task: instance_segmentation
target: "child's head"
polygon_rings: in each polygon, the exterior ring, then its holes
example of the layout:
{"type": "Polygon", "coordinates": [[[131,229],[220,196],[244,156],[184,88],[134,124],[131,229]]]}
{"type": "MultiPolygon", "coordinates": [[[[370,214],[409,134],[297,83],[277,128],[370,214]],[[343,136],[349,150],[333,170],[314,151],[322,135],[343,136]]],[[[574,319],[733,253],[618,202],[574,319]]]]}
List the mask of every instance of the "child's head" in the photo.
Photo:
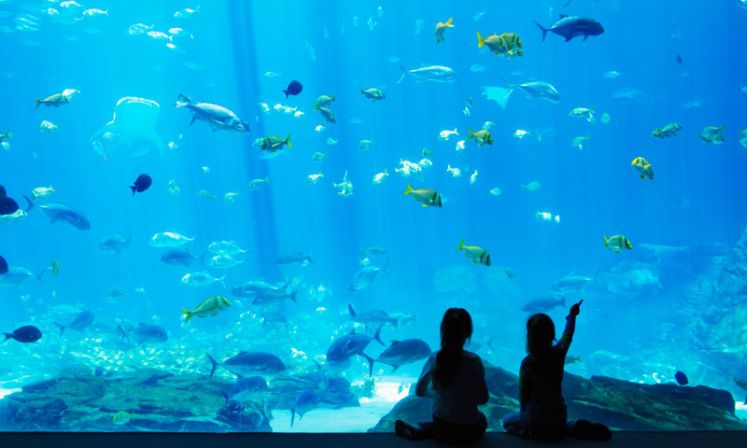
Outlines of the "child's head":
{"type": "Polygon", "coordinates": [[[467,310],[462,308],[449,308],[445,313],[442,320],[440,328],[441,334],[441,345],[442,349],[446,347],[458,347],[461,349],[472,334],[472,322],[471,317],[467,310]]]}
{"type": "Polygon", "coordinates": [[[528,354],[536,358],[541,357],[545,354],[550,352],[555,336],[555,327],[551,318],[547,314],[539,313],[531,316],[527,322],[527,350],[528,354]]]}
{"type": "Polygon", "coordinates": [[[447,388],[458,369],[461,356],[464,345],[472,334],[472,322],[470,314],[464,308],[451,308],[446,311],[442,320],[440,329],[441,333],[441,349],[436,358],[436,364],[433,376],[433,383],[435,388],[440,389],[447,388]]]}

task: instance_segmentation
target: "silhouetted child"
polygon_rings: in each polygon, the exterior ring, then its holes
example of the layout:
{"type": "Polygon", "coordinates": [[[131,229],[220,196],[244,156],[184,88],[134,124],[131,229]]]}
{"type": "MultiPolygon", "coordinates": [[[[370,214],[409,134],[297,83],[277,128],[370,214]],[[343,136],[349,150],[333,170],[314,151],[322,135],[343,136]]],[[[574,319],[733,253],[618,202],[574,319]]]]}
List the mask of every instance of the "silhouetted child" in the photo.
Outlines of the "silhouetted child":
{"type": "Polygon", "coordinates": [[[503,419],[503,425],[508,433],[534,439],[558,439],[568,435],[584,439],[607,440],[612,436],[606,426],[592,423],[586,420],[579,420],[569,425],[567,421],[567,411],[562,391],[565,359],[571,344],[575,329],[576,318],[580,312],[582,300],[572,306],[566,319],[566,326],[560,339],[554,346],[555,334],[554,323],[547,314],[533,314],[527,321],[527,355],[521,363],[519,385],[520,412],[511,414],[503,419]]]}
{"type": "Polygon", "coordinates": [[[398,436],[414,440],[418,440],[434,437],[441,442],[461,444],[477,442],[481,439],[487,427],[486,417],[478,410],[477,405],[488,403],[488,394],[483,363],[478,355],[463,349],[465,342],[472,336],[472,321],[468,312],[461,308],[450,308],[445,312],[441,325],[441,349],[430,356],[424,366],[416,387],[416,395],[420,397],[428,396],[433,398],[433,421],[413,426],[401,420],[395,421],[395,432],[398,436]]]}

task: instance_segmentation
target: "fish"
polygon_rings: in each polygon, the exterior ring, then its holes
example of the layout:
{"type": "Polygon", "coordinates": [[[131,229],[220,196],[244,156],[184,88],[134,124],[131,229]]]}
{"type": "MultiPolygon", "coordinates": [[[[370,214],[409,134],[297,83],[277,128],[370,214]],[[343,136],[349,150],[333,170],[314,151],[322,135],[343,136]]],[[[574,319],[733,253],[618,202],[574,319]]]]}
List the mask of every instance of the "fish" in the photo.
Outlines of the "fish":
{"type": "Polygon", "coordinates": [[[592,278],[580,275],[570,274],[553,283],[550,289],[552,293],[558,295],[562,294],[577,293],[584,289],[588,283],[592,280],[592,278]]]}
{"type": "Polygon", "coordinates": [[[491,264],[491,258],[489,253],[486,249],[479,246],[473,245],[465,245],[463,238],[457,248],[457,251],[464,251],[465,256],[471,259],[472,264],[482,264],[489,267],[491,264]]]}
{"type": "Polygon", "coordinates": [[[114,425],[121,426],[126,425],[132,419],[132,415],[126,411],[116,411],[112,416],[112,422],[114,425]]]}
{"type": "Polygon", "coordinates": [[[671,137],[675,135],[682,129],[682,125],[676,122],[671,122],[673,123],[669,123],[662,127],[654,129],[652,135],[657,138],[663,139],[671,137]]]}
{"type": "Polygon", "coordinates": [[[58,126],[52,122],[47,120],[42,120],[40,123],[39,127],[42,132],[46,132],[47,133],[52,132],[58,129],[58,126]]]}
{"type": "Polygon", "coordinates": [[[168,332],[162,327],[158,325],[139,322],[135,328],[129,327],[129,328],[122,324],[117,325],[117,329],[121,336],[123,342],[127,341],[134,342],[139,345],[150,343],[160,343],[168,341],[168,332]]]}
{"type": "Polygon", "coordinates": [[[536,299],[529,302],[522,307],[522,311],[530,313],[534,313],[545,312],[557,307],[565,307],[566,305],[564,296],[558,299],[552,296],[549,297],[536,299]]]}
{"type": "Polygon", "coordinates": [[[375,361],[381,363],[389,365],[393,367],[391,373],[396,372],[401,366],[419,361],[428,358],[431,354],[431,349],[424,340],[412,338],[414,339],[392,340],[390,344],[378,357],[375,361]]]}
{"type": "Polygon", "coordinates": [[[430,189],[413,189],[409,183],[403,195],[408,195],[412,196],[415,200],[422,203],[422,207],[442,207],[442,200],[440,194],[436,190],[430,189]]]}
{"type": "Polygon", "coordinates": [[[523,56],[523,44],[519,35],[511,32],[503,33],[499,35],[496,33],[485,38],[482,37],[481,33],[477,32],[478,48],[485,46],[495,55],[501,55],[510,58],[523,56]]]}
{"type": "Polygon", "coordinates": [[[213,377],[218,367],[222,367],[241,378],[257,374],[270,375],[276,374],[286,370],[286,365],[280,358],[273,354],[262,352],[254,352],[240,351],[239,353],[225,360],[221,363],[217,361],[209,354],[206,354],[211,364],[211,371],[209,377],[213,377]]]}
{"type": "Polygon", "coordinates": [[[584,42],[591,36],[598,36],[604,33],[604,28],[601,23],[591,18],[586,17],[572,16],[561,14],[559,19],[547,28],[535,21],[535,25],[542,31],[542,41],[544,42],[548,32],[564,37],[566,43],[577,37],[583,37],[584,42]]]}
{"type": "Polygon", "coordinates": [[[252,305],[264,306],[282,302],[289,299],[294,302],[297,302],[297,290],[291,288],[288,286],[282,289],[258,291],[254,296],[252,301],[252,305]]]}
{"type": "Polygon", "coordinates": [[[83,310],[78,313],[67,325],[65,325],[58,323],[54,323],[60,330],[59,336],[62,336],[66,329],[71,329],[75,331],[81,332],[90,326],[95,320],[95,316],[92,311],[88,310],[83,310]]]}
{"type": "Polygon", "coordinates": [[[34,275],[31,271],[23,267],[19,266],[8,266],[7,270],[4,274],[0,275],[0,287],[19,286],[34,275]]]}
{"type": "MultiPolygon", "coordinates": [[[[396,84],[400,84],[408,75],[413,77],[418,82],[430,81],[431,82],[450,83],[456,81],[456,74],[454,70],[448,66],[432,65],[409,70],[402,66],[400,66],[402,73],[396,84]]],[[[382,99],[384,98],[382,92],[382,99]]]]}
{"type": "Polygon", "coordinates": [[[285,147],[292,148],[291,139],[290,133],[286,138],[284,138],[277,136],[270,136],[259,138],[254,141],[254,145],[258,147],[262,150],[274,153],[280,151],[285,147]]]}
{"type": "Polygon", "coordinates": [[[236,286],[232,288],[232,295],[245,298],[251,298],[264,293],[270,293],[284,291],[289,287],[291,282],[284,282],[275,284],[262,280],[252,280],[236,286]]]}
{"type": "Polygon", "coordinates": [[[307,181],[312,184],[315,184],[325,177],[324,173],[322,172],[316,172],[318,173],[313,173],[308,175],[307,177],[307,181]]]}
{"type": "Polygon", "coordinates": [[[33,200],[40,199],[45,199],[57,192],[54,187],[50,185],[46,187],[37,187],[31,190],[31,196],[33,200]]]}
{"type": "Polygon", "coordinates": [[[310,411],[319,407],[322,402],[322,397],[320,391],[313,389],[303,389],[298,392],[293,406],[291,410],[291,419],[290,426],[293,427],[295,423],[296,415],[298,415],[298,419],[301,420],[303,416],[310,411]]]}
{"type": "Polygon", "coordinates": [[[248,252],[248,250],[243,249],[234,241],[228,241],[222,240],[211,242],[208,246],[208,252],[213,254],[234,256],[243,254],[248,252]]]}
{"type": "Polygon", "coordinates": [[[336,101],[336,96],[334,95],[321,95],[315,100],[314,105],[314,110],[318,110],[322,107],[326,107],[328,106],[332,103],[336,101]]]}
{"type": "Polygon", "coordinates": [[[36,98],[35,100],[37,108],[42,105],[49,107],[54,107],[56,108],[62,105],[71,103],[73,95],[80,92],[76,89],[66,89],[61,92],[53,94],[43,99],[36,98]]]}
{"type": "Polygon", "coordinates": [[[578,363],[582,361],[581,357],[577,356],[569,355],[570,356],[566,356],[564,364],[566,365],[570,365],[578,363]]]}
{"type": "Polygon", "coordinates": [[[445,22],[437,22],[435,30],[436,44],[439,44],[445,41],[444,35],[447,28],[454,28],[453,21],[453,17],[449,17],[445,22]]]}
{"type": "Polygon", "coordinates": [[[243,260],[236,258],[232,255],[224,254],[218,254],[207,258],[205,264],[209,267],[215,269],[226,269],[231,268],[243,263],[243,260]]]}
{"type": "Polygon", "coordinates": [[[479,143],[477,144],[481,147],[485,145],[493,145],[493,138],[489,130],[482,129],[474,132],[470,128],[468,136],[468,140],[474,140],[479,143]]]}
{"type": "Polygon", "coordinates": [[[225,107],[216,104],[193,101],[184,95],[180,94],[177,99],[176,108],[185,108],[191,111],[193,115],[190,125],[197,120],[204,121],[210,125],[213,130],[233,130],[239,132],[249,132],[250,128],[249,124],[239,118],[237,114],[225,107]]]}
{"type": "Polygon", "coordinates": [[[620,253],[624,250],[631,250],[633,247],[631,242],[626,236],[622,235],[615,235],[608,237],[603,235],[604,247],[605,249],[609,249],[616,253],[620,253]]]}
{"type": "Polygon", "coordinates": [[[313,258],[311,254],[300,252],[296,252],[288,254],[282,256],[277,259],[277,264],[281,265],[298,264],[303,266],[307,266],[313,262],[313,258]]]}
{"type": "Polygon", "coordinates": [[[569,116],[574,117],[578,117],[583,118],[589,123],[594,123],[595,121],[594,116],[595,112],[592,108],[578,107],[570,110],[569,116]]]}
{"type": "Polygon", "coordinates": [[[37,279],[41,282],[43,281],[43,277],[46,272],[49,271],[53,277],[55,277],[59,274],[60,268],[60,264],[58,260],[53,260],[50,264],[37,275],[37,279]]]}
{"type": "Polygon", "coordinates": [[[249,189],[254,190],[256,190],[264,185],[270,184],[270,180],[269,176],[264,178],[260,178],[252,179],[248,184],[249,189]]]}
{"type": "Polygon", "coordinates": [[[389,176],[388,170],[384,170],[383,172],[376,173],[373,177],[372,182],[375,184],[381,184],[384,180],[386,178],[389,176]]]}
{"type": "Polygon", "coordinates": [[[385,99],[386,97],[384,93],[381,89],[375,88],[361,88],[361,94],[368,99],[375,101],[379,101],[385,99]]]}
{"type": "Polygon", "coordinates": [[[12,339],[22,343],[33,343],[37,341],[42,338],[42,334],[38,327],[33,326],[29,325],[27,326],[23,326],[14,330],[12,333],[3,333],[5,340],[12,339]]]}
{"type": "Polygon", "coordinates": [[[387,265],[380,267],[372,265],[366,265],[359,269],[355,274],[349,289],[352,291],[360,291],[368,288],[374,281],[380,272],[388,273],[386,269],[387,265]]]}
{"type": "MultiPolygon", "coordinates": [[[[86,231],[91,229],[90,221],[80,212],[64,204],[58,203],[50,203],[37,206],[39,207],[46,215],[51,223],[64,222],[81,231],[86,231]]],[[[33,207],[33,203],[27,198],[30,204],[30,207],[33,207]]]]}
{"type": "Polygon", "coordinates": [[[654,173],[653,169],[652,164],[647,161],[644,157],[639,156],[634,158],[631,164],[637,171],[641,179],[649,178],[652,182],[654,179],[654,173]]]}
{"type": "Polygon", "coordinates": [[[365,151],[369,150],[374,143],[374,140],[368,139],[364,139],[359,141],[359,150],[361,150],[365,151]]]}
{"type": "Polygon", "coordinates": [[[458,130],[459,129],[455,128],[452,130],[447,129],[439,131],[439,139],[442,140],[447,141],[453,136],[459,136],[458,130]]]}
{"type": "Polygon", "coordinates": [[[207,286],[211,285],[215,283],[221,283],[225,288],[225,276],[218,278],[207,272],[201,271],[200,272],[186,273],[181,279],[181,283],[188,286],[199,287],[207,286]]]}
{"type": "Polygon", "coordinates": [[[552,212],[546,211],[536,211],[535,216],[536,220],[544,222],[554,222],[557,224],[561,223],[560,222],[560,216],[556,214],[554,216],[552,212]]]}
{"type": "Polygon", "coordinates": [[[510,86],[512,90],[519,89],[526,93],[530,98],[537,99],[541,99],[549,102],[555,104],[559,103],[561,98],[560,94],[556,87],[547,82],[541,81],[533,81],[520,84],[511,84],[510,86]]]}
{"type": "Polygon", "coordinates": [[[377,329],[373,337],[355,333],[354,330],[349,333],[334,340],[326,352],[326,359],[329,364],[340,364],[348,361],[354,356],[361,356],[365,358],[369,364],[369,375],[372,376],[374,359],[363,352],[373,340],[386,347],[380,336],[383,323],[377,329]]]}
{"type": "Polygon", "coordinates": [[[9,267],[6,259],[2,256],[0,256],[0,275],[3,275],[9,272],[9,267]]]}
{"type": "Polygon", "coordinates": [[[542,185],[541,187],[541,183],[535,180],[530,182],[526,184],[521,184],[522,191],[523,190],[529,191],[531,192],[535,192],[541,189],[542,185]]]}
{"type": "Polygon", "coordinates": [[[132,186],[128,187],[131,189],[133,195],[136,193],[140,193],[144,192],[149,189],[152,184],[152,178],[148,174],[142,173],[144,174],[140,174],[134,182],[132,186]]]}
{"type": "Polygon", "coordinates": [[[284,93],[287,99],[290,96],[295,96],[301,93],[303,89],[303,85],[298,81],[294,80],[289,83],[289,84],[286,89],[283,90],[284,93]]]}
{"type": "Polygon", "coordinates": [[[178,233],[169,231],[165,231],[156,233],[152,236],[149,245],[156,248],[176,248],[181,247],[194,241],[194,239],[178,233]]]}
{"type": "Polygon", "coordinates": [[[724,125],[719,126],[708,126],[704,128],[698,136],[700,140],[704,141],[704,142],[718,145],[722,143],[726,140],[723,134],[725,129],[724,125]]]}
{"type": "Polygon", "coordinates": [[[674,376],[674,377],[677,384],[681,386],[685,386],[689,384],[689,381],[686,375],[686,374],[681,371],[677,370],[674,376]]]}
{"type": "Polygon", "coordinates": [[[348,304],[348,312],[352,321],[355,322],[365,324],[388,324],[398,328],[401,319],[383,310],[369,310],[365,312],[357,312],[351,304],[348,304]]]}
{"type": "Polygon", "coordinates": [[[493,187],[488,191],[491,195],[496,197],[501,195],[502,193],[502,191],[500,187],[493,187]]]}
{"type": "Polygon", "coordinates": [[[188,323],[193,317],[204,318],[211,316],[215,316],[231,306],[231,303],[228,298],[220,295],[214,295],[203,300],[194,310],[182,309],[182,313],[184,317],[184,324],[188,323]]]}
{"type": "Polygon", "coordinates": [[[336,124],[336,117],[334,112],[329,108],[325,106],[320,106],[317,110],[322,116],[325,122],[325,123],[329,123],[336,124]]]}
{"type": "Polygon", "coordinates": [[[199,258],[193,254],[189,250],[176,248],[177,249],[170,249],[164,252],[161,256],[160,261],[166,264],[174,265],[178,265],[188,267],[199,258]]]}

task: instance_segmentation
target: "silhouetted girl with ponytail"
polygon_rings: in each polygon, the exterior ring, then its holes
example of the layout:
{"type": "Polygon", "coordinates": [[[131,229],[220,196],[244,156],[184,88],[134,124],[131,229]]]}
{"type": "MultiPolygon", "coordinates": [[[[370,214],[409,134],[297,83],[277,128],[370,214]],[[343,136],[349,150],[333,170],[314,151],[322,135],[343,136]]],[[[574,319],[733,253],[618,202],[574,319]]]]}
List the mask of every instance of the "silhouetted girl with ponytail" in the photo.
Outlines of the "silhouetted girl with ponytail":
{"type": "Polygon", "coordinates": [[[478,405],[488,403],[488,393],[485,377],[484,367],[479,356],[463,349],[466,342],[472,335],[472,320],[468,312],[462,308],[450,308],[445,313],[441,323],[441,349],[431,355],[425,364],[416,387],[416,396],[433,398],[433,421],[414,426],[397,419],[395,423],[396,435],[413,440],[418,440],[433,437],[444,443],[474,443],[481,439],[487,427],[486,417],[477,409],[478,405]]]}

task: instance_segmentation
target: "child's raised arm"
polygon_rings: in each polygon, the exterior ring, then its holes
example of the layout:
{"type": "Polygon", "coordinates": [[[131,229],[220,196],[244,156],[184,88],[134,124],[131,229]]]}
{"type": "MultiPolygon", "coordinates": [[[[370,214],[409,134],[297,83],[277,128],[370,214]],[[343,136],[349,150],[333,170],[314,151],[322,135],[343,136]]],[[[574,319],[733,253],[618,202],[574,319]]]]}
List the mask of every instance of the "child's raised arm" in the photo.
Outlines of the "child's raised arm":
{"type": "Polygon", "coordinates": [[[569,310],[569,314],[566,318],[566,325],[561,338],[556,347],[565,354],[569,350],[575,330],[576,317],[580,314],[580,307],[583,302],[583,299],[577,303],[573,304],[569,310]]]}

